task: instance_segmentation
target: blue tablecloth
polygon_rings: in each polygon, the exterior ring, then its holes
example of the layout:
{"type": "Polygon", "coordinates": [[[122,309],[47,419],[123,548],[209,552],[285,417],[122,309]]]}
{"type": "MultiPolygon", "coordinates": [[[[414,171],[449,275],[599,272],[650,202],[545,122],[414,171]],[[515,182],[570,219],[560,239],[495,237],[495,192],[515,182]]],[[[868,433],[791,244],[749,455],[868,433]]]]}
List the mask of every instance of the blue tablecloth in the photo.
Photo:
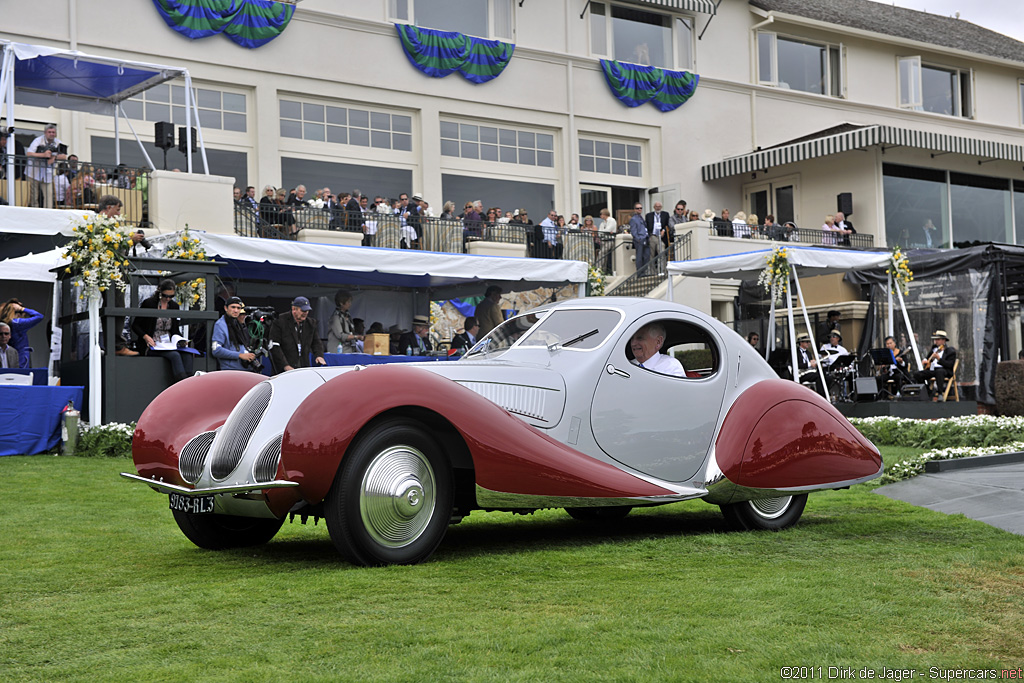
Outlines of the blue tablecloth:
{"type": "Polygon", "coordinates": [[[344,366],[378,364],[410,362],[458,360],[458,357],[428,356],[382,355],[325,353],[324,358],[328,366],[344,366]]]}
{"type": "Polygon", "coordinates": [[[47,368],[31,368],[27,369],[11,368],[5,368],[1,372],[5,374],[16,374],[31,375],[33,379],[32,385],[37,386],[48,386],[48,372],[47,368]]]}
{"type": "Polygon", "coordinates": [[[68,401],[73,401],[75,407],[80,410],[83,406],[83,387],[63,386],[1,386],[0,391],[0,456],[42,453],[53,449],[61,440],[61,414],[68,401]]]}

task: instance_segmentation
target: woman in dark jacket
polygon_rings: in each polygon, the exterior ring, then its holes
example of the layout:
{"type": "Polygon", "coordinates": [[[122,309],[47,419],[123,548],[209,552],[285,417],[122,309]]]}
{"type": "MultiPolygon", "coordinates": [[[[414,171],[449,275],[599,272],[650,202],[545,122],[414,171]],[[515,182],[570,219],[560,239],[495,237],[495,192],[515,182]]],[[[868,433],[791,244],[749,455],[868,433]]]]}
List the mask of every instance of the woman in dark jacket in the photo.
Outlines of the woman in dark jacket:
{"type": "MultiPolygon", "coordinates": [[[[162,356],[170,362],[175,383],[193,375],[193,355],[187,351],[174,348],[174,337],[181,335],[178,320],[169,315],[158,317],[137,317],[133,320],[132,329],[139,339],[138,346],[140,352],[144,355],[162,356]]],[[[179,310],[179,305],[174,299],[176,286],[173,280],[167,279],[160,282],[157,293],[140,303],[140,308],[172,311],[179,310]]]]}

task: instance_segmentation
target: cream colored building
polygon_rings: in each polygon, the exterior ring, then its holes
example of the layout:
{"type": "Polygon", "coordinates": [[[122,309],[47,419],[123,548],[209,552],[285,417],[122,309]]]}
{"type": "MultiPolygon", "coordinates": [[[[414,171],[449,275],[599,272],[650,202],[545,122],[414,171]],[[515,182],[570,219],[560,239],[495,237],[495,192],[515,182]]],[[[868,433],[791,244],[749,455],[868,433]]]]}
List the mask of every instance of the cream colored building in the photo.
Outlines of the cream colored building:
{"type": "MultiPolygon", "coordinates": [[[[536,222],[552,207],[564,214],[629,211],[634,203],[688,201],[689,208],[769,213],[814,229],[837,208],[838,194],[850,193],[857,233],[871,235],[876,246],[990,240],[1016,243],[1015,225],[1024,223],[1024,44],[965,22],[862,0],[723,0],[718,7],[706,0],[303,0],[284,33],[259,49],[245,49],[219,35],[191,41],[170,29],[150,2],[35,0],[30,11],[8,13],[0,37],[96,54],[187,67],[195,84],[211,171],[244,185],[305,186],[392,196],[419,191],[438,213],[444,201],[528,208],[536,222]],[[478,86],[457,74],[431,79],[412,66],[401,48],[396,21],[514,42],[514,56],[500,77],[478,86]],[[692,99],[665,114],[650,104],[629,108],[614,98],[601,70],[602,57],[695,72],[701,77],[692,99]],[[937,229],[926,236],[922,226],[930,220],[937,229]]],[[[104,116],[17,106],[18,132],[28,135],[56,119],[61,137],[84,160],[112,163],[113,122],[104,116]]],[[[184,123],[181,84],[152,89],[125,108],[142,140],[153,141],[153,121],[184,123]]],[[[750,242],[707,235],[706,226],[696,225],[692,257],[747,250],[750,242]]],[[[728,287],[694,286],[686,301],[727,316],[728,287]]],[[[122,140],[123,159],[141,164],[136,144],[122,140]]],[[[167,167],[182,167],[183,157],[173,151],[167,167]]],[[[150,145],[152,160],[161,168],[161,154],[150,145]]],[[[231,185],[219,186],[227,205],[231,185]]]]}

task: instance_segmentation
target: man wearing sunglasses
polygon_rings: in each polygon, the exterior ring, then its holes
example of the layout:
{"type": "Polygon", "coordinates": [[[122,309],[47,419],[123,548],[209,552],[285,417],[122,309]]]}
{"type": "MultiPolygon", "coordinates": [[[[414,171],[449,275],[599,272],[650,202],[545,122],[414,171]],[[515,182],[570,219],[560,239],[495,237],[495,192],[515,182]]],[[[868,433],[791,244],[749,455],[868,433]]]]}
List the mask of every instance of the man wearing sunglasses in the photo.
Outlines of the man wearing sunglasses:
{"type": "Polygon", "coordinates": [[[0,368],[19,368],[19,359],[17,350],[9,344],[11,337],[11,327],[6,323],[0,322],[0,368]]]}

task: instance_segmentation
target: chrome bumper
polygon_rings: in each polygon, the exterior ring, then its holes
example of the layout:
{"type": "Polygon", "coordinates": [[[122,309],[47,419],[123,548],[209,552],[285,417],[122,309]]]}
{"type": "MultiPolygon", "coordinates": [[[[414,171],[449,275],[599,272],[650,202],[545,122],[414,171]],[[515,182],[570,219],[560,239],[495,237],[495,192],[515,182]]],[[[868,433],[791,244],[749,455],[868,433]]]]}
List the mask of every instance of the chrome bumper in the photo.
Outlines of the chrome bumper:
{"type": "Polygon", "coordinates": [[[121,476],[133,481],[145,484],[163,493],[175,493],[192,496],[245,493],[275,488],[285,488],[299,486],[298,482],[279,480],[240,485],[218,486],[203,488],[189,488],[152,479],[147,479],[135,474],[122,472],[121,476]]]}

